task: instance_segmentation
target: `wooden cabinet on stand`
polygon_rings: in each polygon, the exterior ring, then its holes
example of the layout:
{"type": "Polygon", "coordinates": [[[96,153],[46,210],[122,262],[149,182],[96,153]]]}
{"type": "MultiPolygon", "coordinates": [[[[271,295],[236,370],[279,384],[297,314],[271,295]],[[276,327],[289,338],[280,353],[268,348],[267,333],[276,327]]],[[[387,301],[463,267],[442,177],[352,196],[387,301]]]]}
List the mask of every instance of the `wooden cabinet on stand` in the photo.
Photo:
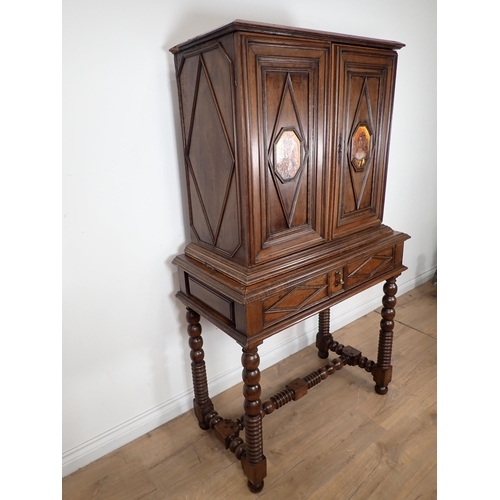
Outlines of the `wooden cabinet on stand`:
{"type": "Polygon", "coordinates": [[[242,21],[237,21],[171,48],[175,58],[192,242],[173,260],[179,271],[180,289],[177,296],[187,308],[188,335],[191,352],[195,414],[202,429],[213,429],[220,441],[240,459],[251,491],[261,491],[266,470],[262,431],[262,418],[290,401],[303,397],[307,391],[345,365],[358,366],[372,374],[378,394],[386,394],[392,373],[391,358],[398,275],[407,268],[402,264],[404,242],[410,237],[382,224],[397,57],[402,43],[242,21]],[[269,337],[319,312],[317,342],[318,356],[326,359],[331,351],[337,356],[313,373],[290,382],[279,394],[261,400],[258,346],[269,337]],[[232,420],[219,416],[209,398],[200,323],[200,314],[230,336],[242,346],[244,417],[232,420]],[[378,352],[375,360],[367,359],[358,349],[337,343],[329,331],[329,308],[380,282],[384,282],[378,352]]]}

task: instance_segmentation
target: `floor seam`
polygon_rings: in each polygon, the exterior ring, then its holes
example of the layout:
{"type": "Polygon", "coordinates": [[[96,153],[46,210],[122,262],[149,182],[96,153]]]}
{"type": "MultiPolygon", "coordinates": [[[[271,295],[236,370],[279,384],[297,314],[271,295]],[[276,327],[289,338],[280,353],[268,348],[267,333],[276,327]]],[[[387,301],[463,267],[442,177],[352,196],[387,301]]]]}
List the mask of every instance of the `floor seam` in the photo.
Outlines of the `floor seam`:
{"type": "Polygon", "coordinates": [[[399,320],[394,320],[395,322],[400,324],[417,332],[427,336],[435,340],[437,340],[435,336],[432,335],[420,330],[405,323],[399,320]]]}

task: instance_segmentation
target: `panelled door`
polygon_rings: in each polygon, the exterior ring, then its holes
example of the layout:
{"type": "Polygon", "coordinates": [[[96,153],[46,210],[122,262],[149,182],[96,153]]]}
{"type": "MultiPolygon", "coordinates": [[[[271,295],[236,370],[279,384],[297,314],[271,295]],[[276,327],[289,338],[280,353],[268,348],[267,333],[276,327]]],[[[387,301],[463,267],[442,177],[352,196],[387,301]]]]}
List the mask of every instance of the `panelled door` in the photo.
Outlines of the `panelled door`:
{"type": "Polygon", "coordinates": [[[251,221],[254,240],[251,245],[250,259],[253,263],[267,261],[325,242],[325,226],[326,176],[327,127],[326,112],[329,78],[330,44],[303,42],[286,40],[258,38],[246,39],[249,131],[250,157],[251,221]]]}
{"type": "Polygon", "coordinates": [[[333,226],[333,237],[347,234],[380,224],[382,220],[384,199],[384,186],[387,167],[389,137],[397,54],[391,51],[377,51],[345,46],[336,48],[338,98],[338,122],[335,147],[337,169],[335,183],[335,196],[333,226]]]}

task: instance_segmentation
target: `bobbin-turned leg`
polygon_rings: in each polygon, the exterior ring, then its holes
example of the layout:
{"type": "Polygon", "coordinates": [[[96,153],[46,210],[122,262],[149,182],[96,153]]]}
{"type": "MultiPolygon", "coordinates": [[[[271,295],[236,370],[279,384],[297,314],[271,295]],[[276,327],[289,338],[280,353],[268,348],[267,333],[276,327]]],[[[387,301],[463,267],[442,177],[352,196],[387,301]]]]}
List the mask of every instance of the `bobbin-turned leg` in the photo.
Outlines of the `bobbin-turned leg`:
{"type": "Polygon", "coordinates": [[[318,316],[318,330],[316,338],[316,346],[318,349],[318,356],[323,359],[326,359],[329,355],[329,346],[332,340],[332,336],[330,332],[330,310],[329,308],[320,312],[318,316]]]}
{"type": "Polygon", "coordinates": [[[209,429],[209,425],[205,420],[205,416],[213,409],[213,405],[209,397],[208,387],[204,357],[204,352],[202,348],[203,342],[201,335],[200,315],[191,309],[187,308],[186,318],[188,323],[189,345],[191,349],[190,355],[192,362],[191,364],[194,393],[193,407],[201,429],[205,430],[209,429]]]}
{"type": "Polygon", "coordinates": [[[243,348],[242,360],[243,372],[242,370],[244,405],[244,420],[246,449],[245,453],[241,458],[242,465],[244,472],[248,479],[248,485],[250,490],[255,493],[260,492],[265,484],[263,480],[266,475],[266,459],[263,453],[262,418],[262,404],[260,398],[261,393],[259,364],[260,360],[256,346],[253,348],[243,348]]]}
{"type": "Polygon", "coordinates": [[[382,301],[383,307],[381,311],[382,318],[380,323],[381,329],[380,328],[377,362],[372,371],[373,378],[376,384],[374,389],[378,394],[385,395],[388,391],[388,386],[392,377],[392,370],[391,359],[392,351],[395,308],[397,300],[395,296],[397,292],[396,277],[392,277],[386,281],[383,288],[384,294],[382,301]]]}

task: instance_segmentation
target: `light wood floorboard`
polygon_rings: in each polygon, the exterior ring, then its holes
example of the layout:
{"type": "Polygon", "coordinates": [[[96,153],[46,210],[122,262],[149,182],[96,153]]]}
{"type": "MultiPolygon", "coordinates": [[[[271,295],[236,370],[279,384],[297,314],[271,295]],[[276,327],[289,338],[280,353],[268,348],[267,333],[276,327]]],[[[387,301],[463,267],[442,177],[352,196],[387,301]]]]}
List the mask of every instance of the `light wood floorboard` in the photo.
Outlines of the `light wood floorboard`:
{"type": "MultiPolygon", "coordinates": [[[[240,463],[230,451],[224,450],[211,431],[200,430],[192,412],[188,412],[68,476],[62,482],[63,500],[107,499],[126,500],[192,499],[209,500],[239,499],[430,500],[437,498],[436,431],[437,410],[436,387],[437,290],[429,282],[398,298],[393,354],[393,378],[386,396],[376,395],[370,374],[356,367],[346,367],[309,391],[307,396],[276,411],[264,419],[264,452],[267,458],[268,472],[263,491],[258,494],[249,493],[240,463]]],[[[305,376],[327,362],[317,357],[315,346],[310,346],[262,372],[262,399],[266,400],[295,378],[305,376]]],[[[376,359],[380,316],[376,310],[334,333],[334,339],[361,350],[369,359],[376,359]]],[[[241,384],[237,385],[212,399],[219,414],[226,418],[239,418],[242,413],[241,384]]]]}

